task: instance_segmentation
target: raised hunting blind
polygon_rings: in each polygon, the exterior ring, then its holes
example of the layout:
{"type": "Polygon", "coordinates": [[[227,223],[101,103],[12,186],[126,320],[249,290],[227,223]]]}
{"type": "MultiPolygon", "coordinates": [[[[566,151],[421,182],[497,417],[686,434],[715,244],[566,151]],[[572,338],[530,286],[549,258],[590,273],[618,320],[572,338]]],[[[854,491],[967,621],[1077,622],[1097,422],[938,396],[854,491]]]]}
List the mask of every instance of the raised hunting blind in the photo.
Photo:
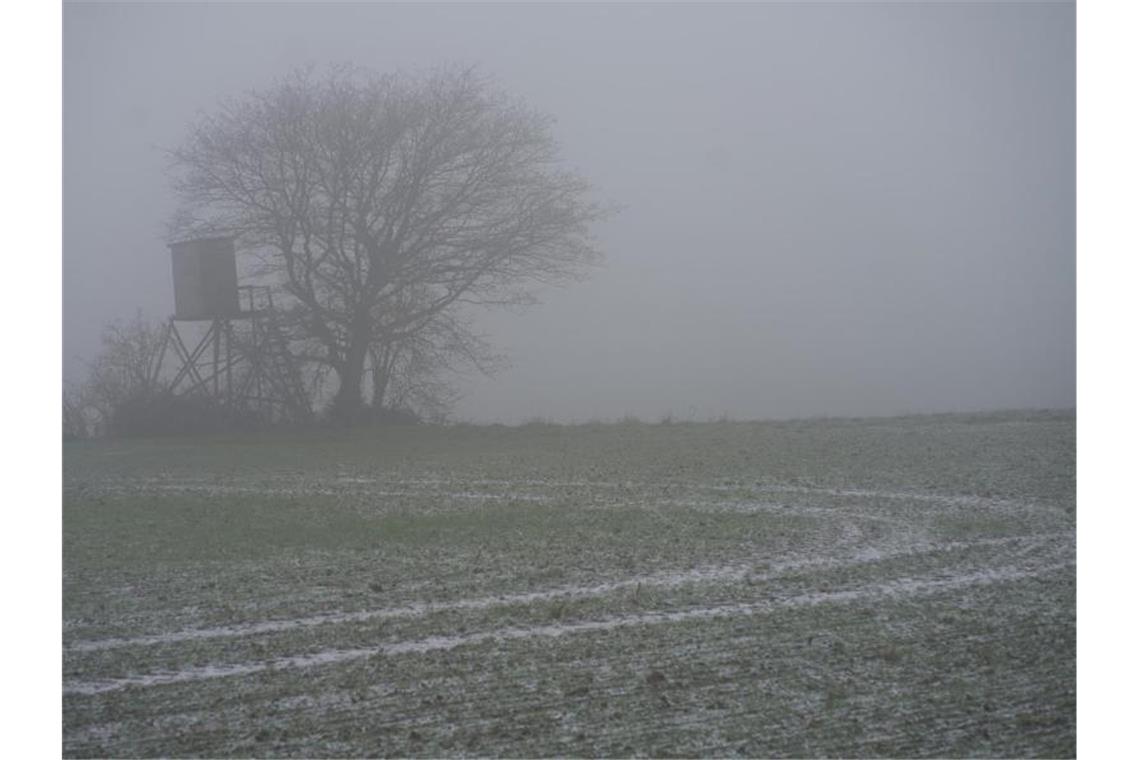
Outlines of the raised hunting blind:
{"type": "Polygon", "coordinates": [[[311,407],[297,362],[290,351],[281,316],[274,305],[271,289],[265,286],[239,286],[234,238],[210,237],[170,243],[175,309],[167,325],[153,376],[154,387],[164,387],[171,395],[204,399],[236,417],[255,416],[266,421],[306,421],[311,415],[311,407]],[[163,369],[168,353],[175,358],[164,376],[163,369]]]}
{"type": "Polygon", "coordinates": [[[185,241],[171,244],[172,267],[175,304],[175,319],[185,321],[232,318],[238,316],[240,311],[234,242],[232,238],[219,237],[185,241]]]}

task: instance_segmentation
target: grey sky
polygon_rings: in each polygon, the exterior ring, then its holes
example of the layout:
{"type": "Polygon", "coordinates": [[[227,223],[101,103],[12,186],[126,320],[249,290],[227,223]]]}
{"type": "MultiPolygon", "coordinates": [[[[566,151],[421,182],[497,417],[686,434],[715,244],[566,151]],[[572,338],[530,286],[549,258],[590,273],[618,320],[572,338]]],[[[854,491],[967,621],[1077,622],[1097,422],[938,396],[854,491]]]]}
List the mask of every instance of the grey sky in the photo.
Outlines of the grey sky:
{"type": "Polygon", "coordinates": [[[593,181],[599,199],[624,204],[625,211],[595,229],[607,262],[585,283],[541,293],[542,304],[520,314],[501,312],[479,317],[494,342],[511,356],[514,367],[491,379],[471,378],[458,417],[513,422],[539,415],[564,420],[672,414],[678,418],[880,414],[1075,405],[1075,63],[1072,3],[846,4],[728,5],[65,5],[64,20],[64,374],[74,377],[97,348],[101,324],[139,309],[156,318],[172,311],[170,265],[162,225],[173,209],[160,148],[177,145],[195,112],[211,109],[220,97],[264,85],[296,64],[349,61],[381,71],[454,62],[476,63],[504,87],[554,116],[567,163],[593,181]]]}

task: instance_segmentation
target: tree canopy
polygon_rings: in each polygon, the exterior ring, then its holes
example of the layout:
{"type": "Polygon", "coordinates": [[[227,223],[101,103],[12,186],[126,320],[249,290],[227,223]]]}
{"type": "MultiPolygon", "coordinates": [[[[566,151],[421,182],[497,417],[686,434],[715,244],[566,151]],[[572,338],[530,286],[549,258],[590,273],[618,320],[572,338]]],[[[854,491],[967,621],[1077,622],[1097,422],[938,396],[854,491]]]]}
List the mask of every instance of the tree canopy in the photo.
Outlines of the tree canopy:
{"type": "MultiPolygon", "coordinates": [[[[422,372],[428,358],[438,365],[450,350],[477,360],[486,346],[455,317],[461,304],[513,304],[527,301],[537,283],[562,283],[583,274],[600,257],[589,236],[589,225],[607,212],[589,198],[589,183],[561,166],[550,118],[505,95],[473,70],[444,68],[425,75],[377,75],[344,66],[322,74],[299,69],[269,89],[250,92],[197,119],[183,145],[171,153],[175,188],[184,204],[173,229],[180,236],[228,234],[237,237],[240,249],[255,254],[262,273],[288,295],[294,336],[312,348],[307,357],[332,370],[339,382],[332,409],[348,418],[362,406],[364,374],[408,365],[382,358],[411,355],[422,372]]],[[[373,388],[393,387],[383,378],[374,377],[373,388]]]]}

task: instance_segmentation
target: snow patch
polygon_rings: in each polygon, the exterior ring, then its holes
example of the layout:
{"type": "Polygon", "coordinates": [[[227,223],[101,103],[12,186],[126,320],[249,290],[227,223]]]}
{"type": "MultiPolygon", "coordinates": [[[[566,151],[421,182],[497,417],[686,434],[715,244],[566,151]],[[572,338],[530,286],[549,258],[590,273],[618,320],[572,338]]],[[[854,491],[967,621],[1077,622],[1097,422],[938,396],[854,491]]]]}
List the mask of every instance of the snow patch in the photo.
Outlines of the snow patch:
{"type": "Polygon", "coordinates": [[[338,649],[259,662],[204,666],[175,671],[92,681],[77,681],[64,684],[64,694],[91,695],[133,687],[145,687],[225,677],[246,675],[279,669],[307,668],[347,662],[374,656],[395,656],[430,652],[480,644],[485,642],[554,637],[611,630],[633,626],[655,625],[771,613],[779,610],[818,605],[925,595],[974,586],[1014,581],[1041,576],[1073,567],[1075,562],[1071,560],[1027,570],[1019,567],[994,568],[948,577],[903,579],[846,590],[813,592],[782,599],[669,612],[651,612],[616,616],[598,620],[524,627],[507,627],[489,631],[451,636],[435,636],[356,649],[338,649]]]}

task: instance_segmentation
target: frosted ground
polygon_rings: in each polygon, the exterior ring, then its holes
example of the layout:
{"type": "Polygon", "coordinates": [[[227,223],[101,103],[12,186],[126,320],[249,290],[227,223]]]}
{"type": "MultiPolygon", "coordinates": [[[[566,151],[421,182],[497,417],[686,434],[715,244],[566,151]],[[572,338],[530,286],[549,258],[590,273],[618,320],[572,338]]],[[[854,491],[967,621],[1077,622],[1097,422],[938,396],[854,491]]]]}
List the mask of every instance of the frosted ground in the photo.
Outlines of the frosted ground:
{"type": "Polygon", "coordinates": [[[622,755],[1071,756],[1075,753],[1075,424],[1070,412],[870,420],[700,424],[418,428],[300,436],[67,444],[64,454],[64,754],[68,756],[622,755]]]}

